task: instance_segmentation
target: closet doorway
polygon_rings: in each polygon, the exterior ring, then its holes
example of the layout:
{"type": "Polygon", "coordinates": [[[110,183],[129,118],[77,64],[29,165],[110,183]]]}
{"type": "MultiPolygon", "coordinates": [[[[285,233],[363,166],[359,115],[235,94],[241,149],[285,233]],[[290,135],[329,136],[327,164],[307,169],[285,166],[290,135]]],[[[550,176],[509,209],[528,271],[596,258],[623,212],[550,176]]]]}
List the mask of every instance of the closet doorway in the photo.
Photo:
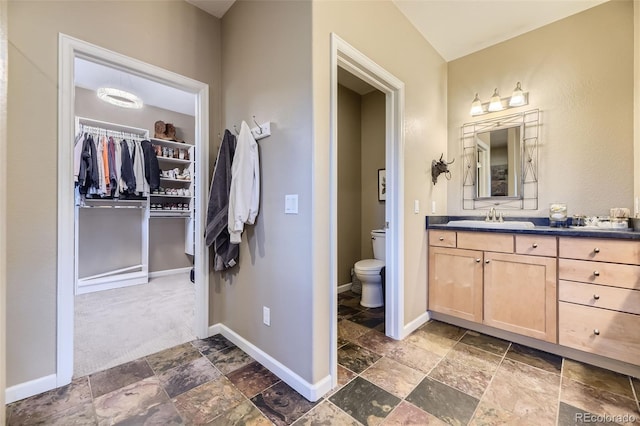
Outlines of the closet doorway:
{"type": "Polygon", "coordinates": [[[58,217],[57,386],[68,384],[73,378],[114,366],[195,338],[208,336],[208,252],[203,240],[208,182],[208,85],[61,34],[59,41],[59,100],[58,217]],[[85,134],[87,130],[101,137],[128,140],[130,149],[138,149],[142,140],[147,140],[163,174],[155,191],[150,189],[128,196],[97,199],[81,195],[74,189],[74,138],[79,133],[85,134]],[[97,99],[89,80],[104,71],[109,84],[137,93],[147,105],[141,110],[122,111],[97,99]],[[109,330],[107,339],[120,346],[102,359],[79,359],[95,357],[88,349],[101,342],[100,329],[109,330]],[[167,132],[156,140],[156,120],[174,124],[176,133],[167,132]],[[173,319],[163,313],[176,309],[173,319]],[[129,328],[122,320],[122,316],[129,318],[129,328]],[[113,328],[104,325],[113,320],[113,328]],[[113,224],[101,227],[97,224],[113,224]]]}

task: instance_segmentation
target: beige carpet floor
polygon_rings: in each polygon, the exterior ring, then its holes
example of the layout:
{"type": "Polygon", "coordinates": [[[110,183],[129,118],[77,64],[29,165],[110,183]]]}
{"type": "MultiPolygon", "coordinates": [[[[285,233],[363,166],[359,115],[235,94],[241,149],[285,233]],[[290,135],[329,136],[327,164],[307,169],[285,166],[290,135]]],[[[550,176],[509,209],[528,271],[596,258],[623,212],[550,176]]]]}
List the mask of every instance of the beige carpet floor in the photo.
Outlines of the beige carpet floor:
{"type": "Polygon", "coordinates": [[[79,377],[109,368],[196,339],[193,329],[194,323],[194,305],[195,293],[194,284],[190,282],[188,272],[168,276],[155,278],[145,284],[75,296],[74,367],[74,377],[79,377]]]}

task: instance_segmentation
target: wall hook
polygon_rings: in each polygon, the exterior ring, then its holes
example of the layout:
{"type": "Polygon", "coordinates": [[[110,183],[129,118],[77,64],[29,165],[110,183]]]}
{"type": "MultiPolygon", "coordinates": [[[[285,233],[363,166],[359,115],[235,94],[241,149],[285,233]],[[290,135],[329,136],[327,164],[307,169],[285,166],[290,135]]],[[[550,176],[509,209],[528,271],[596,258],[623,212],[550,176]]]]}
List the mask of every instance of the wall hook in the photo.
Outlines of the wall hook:
{"type": "Polygon", "coordinates": [[[252,115],[253,119],[253,120],[257,127],[258,127],[259,131],[257,133],[261,135],[262,135],[263,131],[261,126],[260,125],[256,120],[256,118],[254,114],[253,116],[252,115]]]}
{"type": "Polygon", "coordinates": [[[239,136],[239,132],[238,129],[236,125],[233,125],[234,130],[237,136],[238,134],[239,136]]]}

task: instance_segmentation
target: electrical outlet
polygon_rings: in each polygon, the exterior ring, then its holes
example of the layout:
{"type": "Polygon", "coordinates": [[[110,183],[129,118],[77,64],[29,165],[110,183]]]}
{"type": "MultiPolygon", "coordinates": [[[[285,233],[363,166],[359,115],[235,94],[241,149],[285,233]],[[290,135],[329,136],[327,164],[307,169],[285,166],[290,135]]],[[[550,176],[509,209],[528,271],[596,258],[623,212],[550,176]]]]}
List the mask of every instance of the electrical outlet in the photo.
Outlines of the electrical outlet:
{"type": "Polygon", "coordinates": [[[270,326],[270,308],[263,306],[263,321],[264,325],[269,326],[270,326]]]}
{"type": "Polygon", "coordinates": [[[436,213],[436,201],[432,201],[432,204],[431,213],[436,213]]]}

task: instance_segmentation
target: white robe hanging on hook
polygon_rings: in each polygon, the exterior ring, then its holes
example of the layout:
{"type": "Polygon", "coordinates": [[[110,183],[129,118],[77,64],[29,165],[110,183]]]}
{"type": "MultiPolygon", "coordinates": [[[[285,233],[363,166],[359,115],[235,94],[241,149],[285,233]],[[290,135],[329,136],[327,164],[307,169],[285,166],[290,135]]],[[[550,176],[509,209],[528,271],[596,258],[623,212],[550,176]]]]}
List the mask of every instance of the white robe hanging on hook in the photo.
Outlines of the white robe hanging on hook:
{"type": "Polygon", "coordinates": [[[228,229],[231,243],[237,244],[241,243],[241,236],[244,229],[244,224],[254,224],[259,208],[260,183],[258,146],[247,123],[242,121],[232,165],[232,176],[229,200],[228,229]]]}

